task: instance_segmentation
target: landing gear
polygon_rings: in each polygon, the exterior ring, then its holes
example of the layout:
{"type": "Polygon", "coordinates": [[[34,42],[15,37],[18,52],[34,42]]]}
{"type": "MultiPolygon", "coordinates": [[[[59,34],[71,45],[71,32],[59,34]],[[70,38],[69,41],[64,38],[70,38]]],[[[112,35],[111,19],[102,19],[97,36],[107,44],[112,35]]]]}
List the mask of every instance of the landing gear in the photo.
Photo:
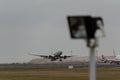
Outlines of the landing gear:
{"type": "Polygon", "coordinates": [[[62,61],[62,59],[58,60],[61,61],[62,61]]]}

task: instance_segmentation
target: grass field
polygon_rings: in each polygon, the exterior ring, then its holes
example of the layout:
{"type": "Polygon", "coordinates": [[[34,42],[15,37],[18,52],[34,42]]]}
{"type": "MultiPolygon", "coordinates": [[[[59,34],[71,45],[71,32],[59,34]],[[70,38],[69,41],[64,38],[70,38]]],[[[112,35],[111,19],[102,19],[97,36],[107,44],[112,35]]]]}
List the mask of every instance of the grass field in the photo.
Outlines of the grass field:
{"type": "MultiPolygon", "coordinates": [[[[0,67],[0,80],[88,80],[88,74],[89,76],[88,72],[88,70],[89,72],[88,67],[78,67],[70,70],[66,67],[20,67],[16,66],[18,67],[13,66],[9,67],[5,66],[7,67],[0,67]]],[[[97,80],[120,80],[120,67],[97,67],[97,80]]]]}

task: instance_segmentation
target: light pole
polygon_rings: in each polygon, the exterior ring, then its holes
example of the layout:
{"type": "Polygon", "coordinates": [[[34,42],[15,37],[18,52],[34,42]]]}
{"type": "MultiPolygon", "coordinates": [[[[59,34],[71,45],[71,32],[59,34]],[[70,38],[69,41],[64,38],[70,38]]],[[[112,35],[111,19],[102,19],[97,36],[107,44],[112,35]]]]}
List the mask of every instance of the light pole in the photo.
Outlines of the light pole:
{"type": "Polygon", "coordinates": [[[99,29],[101,30],[103,35],[104,35],[104,31],[103,26],[104,24],[102,18],[100,17],[93,17],[88,15],[86,16],[69,16],[67,17],[70,31],[70,35],[72,39],[82,39],[86,40],[87,44],[87,47],[91,48],[90,49],[90,57],[89,72],[89,80],[96,80],[96,60],[95,49],[98,45],[98,39],[95,35],[98,29],[99,29]],[[101,24],[102,26],[100,26],[101,24]]]}
{"type": "Polygon", "coordinates": [[[96,80],[96,66],[95,53],[95,48],[90,48],[90,58],[89,71],[89,80],[96,80]]]}

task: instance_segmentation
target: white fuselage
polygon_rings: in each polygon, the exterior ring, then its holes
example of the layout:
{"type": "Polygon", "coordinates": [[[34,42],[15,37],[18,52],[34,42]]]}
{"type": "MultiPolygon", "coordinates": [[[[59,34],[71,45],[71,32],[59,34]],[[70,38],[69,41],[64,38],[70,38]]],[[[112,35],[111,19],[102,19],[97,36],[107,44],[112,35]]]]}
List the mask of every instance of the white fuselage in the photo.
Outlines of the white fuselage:
{"type": "Polygon", "coordinates": [[[117,55],[115,58],[115,60],[120,61],[120,55],[117,55]]]}

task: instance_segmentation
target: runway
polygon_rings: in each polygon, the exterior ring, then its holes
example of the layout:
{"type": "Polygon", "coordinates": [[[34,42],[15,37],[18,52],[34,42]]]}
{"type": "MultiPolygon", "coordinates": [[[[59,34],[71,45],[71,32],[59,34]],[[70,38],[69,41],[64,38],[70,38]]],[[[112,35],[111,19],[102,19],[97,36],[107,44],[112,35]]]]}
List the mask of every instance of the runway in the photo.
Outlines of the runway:
{"type": "MultiPolygon", "coordinates": [[[[37,64],[23,63],[24,64],[20,63],[8,64],[0,64],[0,66],[19,66],[17,67],[22,66],[26,66],[27,67],[32,66],[45,67],[43,66],[48,67],[66,67],[71,65],[75,67],[88,67],[89,65],[89,63],[88,62],[82,63],[84,62],[68,62],[64,63],[60,62],[62,63],[51,63],[37,64]]],[[[112,67],[120,67],[120,65],[115,64],[103,63],[96,63],[96,66],[99,67],[109,66],[112,67]]]]}

